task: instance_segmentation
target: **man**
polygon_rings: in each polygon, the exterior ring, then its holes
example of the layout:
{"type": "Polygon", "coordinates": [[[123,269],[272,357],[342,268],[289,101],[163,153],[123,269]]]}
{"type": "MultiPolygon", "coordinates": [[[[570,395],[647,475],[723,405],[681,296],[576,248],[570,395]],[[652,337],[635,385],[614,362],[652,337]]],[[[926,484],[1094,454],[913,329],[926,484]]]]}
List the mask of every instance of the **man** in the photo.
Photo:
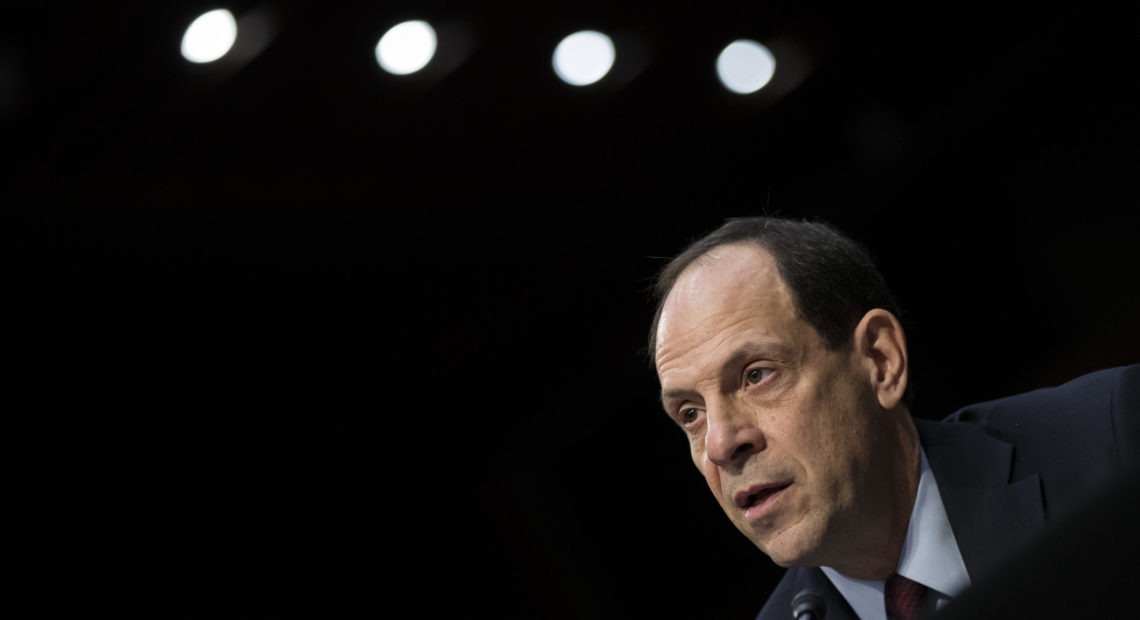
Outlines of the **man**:
{"type": "Polygon", "coordinates": [[[1048,524],[1073,512],[1118,474],[1136,466],[1140,438],[1140,364],[1091,374],[1064,386],[968,407],[941,422],[912,419],[907,342],[895,301],[868,254],[857,243],[829,225],[774,217],[733,218],[683,251],[661,270],[655,288],[657,307],[648,338],[665,410],[689,438],[692,458],[721,507],[739,531],[779,565],[789,568],[757,618],[815,617],[877,619],[900,617],[893,609],[897,574],[918,591],[917,612],[928,617],[1029,543],[1048,524]]]}

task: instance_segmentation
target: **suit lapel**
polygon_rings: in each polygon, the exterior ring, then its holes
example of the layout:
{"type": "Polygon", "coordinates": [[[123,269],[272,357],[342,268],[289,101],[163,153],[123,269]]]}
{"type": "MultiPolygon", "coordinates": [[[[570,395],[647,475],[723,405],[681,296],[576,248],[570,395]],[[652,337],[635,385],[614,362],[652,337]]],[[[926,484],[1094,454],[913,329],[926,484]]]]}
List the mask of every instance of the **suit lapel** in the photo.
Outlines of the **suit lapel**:
{"type": "Polygon", "coordinates": [[[1005,554],[994,550],[1008,551],[1044,530],[1045,520],[1039,477],[1034,474],[1017,481],[1010,481],[1014,447],[968,425],[941,423],[916,419],[916,424],[952,528],[972,582],[978,582],[1005,554]]]}

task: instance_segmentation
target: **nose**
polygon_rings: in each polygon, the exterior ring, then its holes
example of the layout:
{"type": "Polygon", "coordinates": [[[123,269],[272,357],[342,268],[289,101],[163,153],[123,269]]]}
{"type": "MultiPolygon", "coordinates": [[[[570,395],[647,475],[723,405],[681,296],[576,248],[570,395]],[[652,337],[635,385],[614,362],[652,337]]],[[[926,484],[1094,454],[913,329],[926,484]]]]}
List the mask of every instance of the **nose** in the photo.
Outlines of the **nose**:
{"type": "Polygon", "coordinates": [[[706,413],[706,426],[705,446],[707,457],[720,467],[737,467],[743,464],[750,455],[760,452],[766,447],[765,437],[754,414],[740,408],[728,401],[708,406],[706,413]]]}

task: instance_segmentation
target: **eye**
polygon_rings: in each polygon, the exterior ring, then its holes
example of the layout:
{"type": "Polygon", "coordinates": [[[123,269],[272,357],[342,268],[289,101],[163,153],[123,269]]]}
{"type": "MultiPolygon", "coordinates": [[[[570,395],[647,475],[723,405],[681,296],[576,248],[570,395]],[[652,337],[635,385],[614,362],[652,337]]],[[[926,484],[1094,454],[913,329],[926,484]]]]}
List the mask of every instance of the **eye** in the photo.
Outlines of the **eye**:
{"type": "Polygon", "coordinates": [[[749,383],[754,384],[760,383],[762,381],[773,372],[773,368],[761,367],[754,367],[756,368],[749,369],[746,374],[746,379],[749,383]]]}
{"type": "Polygon", "coordinates": [[[697,420],[700,414],[699,410],[695,408],[687,408],[682,410],[681,410],[679,418],[682,424],[687,425],[697,420]]]}

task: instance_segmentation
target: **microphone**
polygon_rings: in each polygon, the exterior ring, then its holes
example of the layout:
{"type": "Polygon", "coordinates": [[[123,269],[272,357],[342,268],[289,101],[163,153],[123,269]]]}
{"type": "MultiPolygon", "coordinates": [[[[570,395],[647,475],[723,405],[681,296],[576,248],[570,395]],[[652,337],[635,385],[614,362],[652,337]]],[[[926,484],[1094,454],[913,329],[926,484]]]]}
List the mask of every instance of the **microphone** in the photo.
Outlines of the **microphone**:
{"type": "Polygon", "coordinates": [[[826,607],[823,597],[815,590],[811,588],[805,588],[796,594],[791,602],[792,612],[792,616],[794,620],[823,620],[826,612],[826,607]]]}

